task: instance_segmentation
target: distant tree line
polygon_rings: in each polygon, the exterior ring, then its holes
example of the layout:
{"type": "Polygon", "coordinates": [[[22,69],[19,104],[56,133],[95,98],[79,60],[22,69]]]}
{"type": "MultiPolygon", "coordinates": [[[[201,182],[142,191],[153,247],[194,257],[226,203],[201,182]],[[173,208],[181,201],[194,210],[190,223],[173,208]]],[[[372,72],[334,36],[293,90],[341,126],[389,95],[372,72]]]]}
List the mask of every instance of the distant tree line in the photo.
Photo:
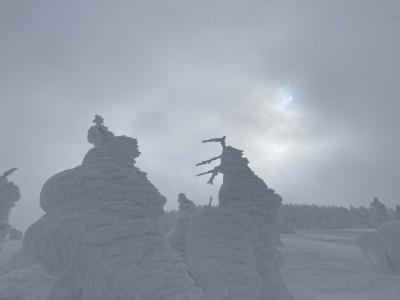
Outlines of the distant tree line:
{"type": "MultiPolygon", "coordinates": [[[[400,220],[400,205],[396,205],[396,209],[387,208],[378,198],[374,198],[370,205],[357,207],[326,206],[313,204],[285,204],[280,207],[280,231],[283,233],[290,233],[297,229],[321,229],[325,230],[344,229],[362,229],[375,228],[386,222],[393,220],[400,220]]],[[[172,209],[171,211],[166,211],[162,220],[161,225],[166,234],[171,230],[178,212],[172,209]]]]}
{"type": "Polygon", "coordinates": [[[400,207],[398,204],[395,210],[386,207],[378,198],[374,198],[374,200],[368,207],[362,206],[358,207],[350,206],[349,208],[337,206],[324,206],[312,204],[283,204],[280,211],[281,226],[281,232],[292,232],[296,229],[352,229],[375,228],[386,222],[393,220],[400,220],[400,207]]]}

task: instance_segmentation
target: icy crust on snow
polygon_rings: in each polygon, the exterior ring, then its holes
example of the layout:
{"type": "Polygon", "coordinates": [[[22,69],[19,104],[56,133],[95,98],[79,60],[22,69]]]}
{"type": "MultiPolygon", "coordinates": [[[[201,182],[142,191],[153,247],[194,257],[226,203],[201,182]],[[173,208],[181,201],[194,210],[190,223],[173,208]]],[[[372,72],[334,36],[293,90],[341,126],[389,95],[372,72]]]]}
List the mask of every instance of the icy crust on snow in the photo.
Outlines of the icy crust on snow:
{"type": "Polygon", "coordinates": [[[377,271],[396,275],[400,275],[400,221],[390,221],[378,227],[376,231],[362,233],[355,238],[355,243],[367,259],[373,269],[377,271]]]}
{"type": "Polygon", "coordinates": [[[41,195],[41,206],[47,213],[27,230],[23,243],[24,249],[44,266],[47,271],[55,277],[56,282],[47,300],[130,300],[134,299],[147,300],[194,300],[201,299],[202,294],[188,274],[187,266],[183,261],[171,248],[162,231],[160,222],[166,200],[151,183],[147,178],[146,174],[133,165],[140,153],[135,139],[123,136],[114,136],[103,124],[101,117],[97,116],[95,120],[96,125],[89,129],[88,139],[94,146],[86,155],[81,165],[73,169],[62,172],[49,179],[44,186],[41,195]]]}
{"type": "Polygon", "coordinates": [[[203,174],[212,173],[211,182],[218,173],[223,173],[223,182],[219,194],[219,207],[205,208],[193,216],[187,239],[187,259],[190,271],[205,294],[205,299],[218,300],[230,299],[237,300],[241,299],[254,300],[285,300],[292,299],[280,274],[280,268],[283,262],[281,255],[276,247],[280,242],[278,227],[278,214],[282,199],[259,178],[253,172],[248,166],[248,160],[242,156],[242,151],[225,145],[225,138],[217,140],[222,140],[223,151],[221,156],[198,164],[205,164],[217,159],[221,159],[221,164],[212,170],[203,174]]]}
{"type": "Polygon", "coordinates": [[[16,170],[15,168],[7,171],[0,177],[0,249],[1,251],[1,246],[6,240],[9,236],[10,232],[13,233],[21,233],[10,226],[9,221],[9,217],[12,208],[15,204],[20,198],[20,194],[18,186],[8,180],[8,176],[12,174],[16,170]]]}
{"type": "Polygon", "coordinates": [[[196,206],[192,201],[188,199],[184,193],[180,193],[178,196],[179,209],[175,218],[171,232],[166,236],[169,242],[174,251],[178,253],[185,260],[186,252],[186,241],[187,235],[193,214],[197,212],[198,208],[196,206]]]}

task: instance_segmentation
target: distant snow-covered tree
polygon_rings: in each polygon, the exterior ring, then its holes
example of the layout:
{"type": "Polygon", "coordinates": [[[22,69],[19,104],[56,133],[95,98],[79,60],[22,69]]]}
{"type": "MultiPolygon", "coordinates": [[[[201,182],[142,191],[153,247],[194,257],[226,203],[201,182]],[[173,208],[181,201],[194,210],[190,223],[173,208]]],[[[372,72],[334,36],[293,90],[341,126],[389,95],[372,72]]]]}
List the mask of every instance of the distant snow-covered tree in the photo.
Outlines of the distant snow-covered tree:
{"type": "Polygon", "coordinates": [[[400,205],[396,205],[396,209],[394,213],[394,220],[400,221],[400,205]]]}
{"type": "Polygon", "coordinates": [[[281,232],[290,232],[296,229],[323,229],[327,230],[334,229],[369,228],[373,228],[375,223],[374,218],[374,213],[372,209],[361,206],[357,208],[353,206],[349,208],[337,206],[324,206],[312,204],[284,204],[280,209],[280,228],[281,232]]]}
{"type": "Polygon", "coordinates": [[[374,213],[375,222],[375,226],[377,227],[385,223],[390,221],[390,218],[389,213],[385,205],[381,202],[380,202],[378,197],[375,197],[373,201],[370,205],[374,213]]]}

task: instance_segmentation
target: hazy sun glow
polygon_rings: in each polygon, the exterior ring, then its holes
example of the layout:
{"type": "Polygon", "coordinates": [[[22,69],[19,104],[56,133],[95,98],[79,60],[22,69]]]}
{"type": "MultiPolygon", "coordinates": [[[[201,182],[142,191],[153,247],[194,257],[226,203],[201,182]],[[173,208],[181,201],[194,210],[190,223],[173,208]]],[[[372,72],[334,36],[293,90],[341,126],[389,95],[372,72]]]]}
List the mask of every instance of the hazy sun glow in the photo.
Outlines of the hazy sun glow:
{"type": "Polygon", "coordinates": [[[258,157],[270,166],[277,166],[286,163],[296,153],[296,149],[300,147],[298,137],[303,128],[302,123],[302,115],[299,110],[298,105],[294,105],[294,97],[287,87],[272,88],[260,87],[253,92],[253,96],[261,106],[259,111],[261,120],[265,127],[265,131],[260,135],[254,136],[253,140],[255,148],[259,150],[258,157]]]}
{"type": "Polygon", "coordinates": [[[291,108],[290,107],[290,106],[294,99],[289,90],[285,88],[281,88],[276,92],[276,96],[279,107],[283,110],[291,108]]]}

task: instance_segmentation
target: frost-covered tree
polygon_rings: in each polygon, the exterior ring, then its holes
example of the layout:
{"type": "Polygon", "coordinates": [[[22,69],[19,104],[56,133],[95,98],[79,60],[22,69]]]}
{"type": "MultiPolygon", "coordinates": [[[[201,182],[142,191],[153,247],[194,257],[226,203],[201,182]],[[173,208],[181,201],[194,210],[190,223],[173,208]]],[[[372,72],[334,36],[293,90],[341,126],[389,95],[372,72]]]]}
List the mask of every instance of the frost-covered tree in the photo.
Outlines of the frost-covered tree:
{"type": "Polygon", "coordinates": [[[389,213],[385,205],[381,202],[380,202],[378,197],[375,197],[373,201],[370,205],[372,210],[373,210],[375,219],[375,226],[377,227],[391,220],[390,219],[389,213]]]}
{"type": "Polygon", "coordinates": [[[169,210],[164,213],[161,223],[162,229],[165,234],[168,235],[171,231],[175,222],[175,219],[177,215],[177,211],[175,210],[169,210]]]}
{"type": "Polygon", "coordinates": [[[161,225],[166,199],[148,179],[146,174],[134,165],[139,153],[137,139],[124,136],[116,136],[104,126],[101,116],[96,116],[93,126],[89,129],[87,139],[93,146],[85,156],[81,165],[59,173],[50,178],[43,187],[40,198],[40,204],[46,214],[29,228],[23,242],[24,249],[39,262],[57,279],[48,300],[134,300],[198,300],[202,298],[202,291],[195,286],[181,257],[172,250],[165,236],[161,225]]]}
{"type": "Polygon", "coordinates": [[[221,155],[202,162],[197,165],[205,165],[220,159],[220,164],[212,170],[200,174],[212,174],[208,182],[212,184],[218,174],[223,174],[223,183],[219,192],[219,206],[205,207],[193,216],[187,239],[187,260],[190,271],[203,291],[206,300],[286,300],[292,298],[287,289],[280,275],[280,267],[282,263],[282,257],[276,247],[279,241],[278,225],[279,221],[278,211],[283,199],[271,189],[249,168],[247,159],[242,156],[243,151],[226,145],[225,137],[203,141],[205,142],[220,142],[223,150],[221,155]]]}
{"type": "Polygon", "coordinates": [[[281,232],[290,232],[296,229],[340,229],[363,228],[374,228],[374,219],[372,209],[362,206],[357,208],[352,206],[348,208],[337,206],[327,206],[303,204],[284,204],[280,210],[280,226],[281,232]]]}
{"type": "Polygon", "coordinates": [[[400,205],[396,205],[396,208],[394,214],[394,220],[399,221],[400,221],[400,205]]]}
{"type": "Polygon", "coordinates": [[[5,172],[0,177],[0,249],[5,240],[10,237],[10,233],[12,234],[11,238],[15,238],[15,229],[12,228],[9,223],[9,217],[11,212],[12,206],[13,208],[15,204],[20,198],[20,194],[18,186],[8,180],[8,176],[10,176],[16,169],[16,167],[5,172]]]}
{"type": "Polygon", "coordinates": [[[185,259],[186,255],[186,241],[187,235],[193,214],[197,212],[197,207],[192,201],[188,199],[184,193],[180,193],[178,196],[179,209],[175,218],[172,230],[168,235],[168,240],[175,251],[185,259]]]}

